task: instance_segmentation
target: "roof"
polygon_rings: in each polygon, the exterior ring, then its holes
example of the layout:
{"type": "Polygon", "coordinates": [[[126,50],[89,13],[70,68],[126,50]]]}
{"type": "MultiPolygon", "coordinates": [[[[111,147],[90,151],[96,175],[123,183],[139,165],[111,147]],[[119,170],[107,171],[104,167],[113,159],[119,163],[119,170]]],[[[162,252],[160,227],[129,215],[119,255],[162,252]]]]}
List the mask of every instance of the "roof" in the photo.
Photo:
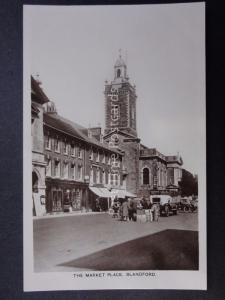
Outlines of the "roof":
{"type": "Polygon", "coordinates": [[[40,111],[36,103],[34,102],[32,102],[31,105],[31,109],[32,115],[33,115],[37,116],[40,111]]]}
{"type": "Polygon", "coordinates": [[[127,139],[139,140],[139,141],[141,140],[137,137],[133,135],[123,131],[119,130],[114,129],[116,130],[112,131],[111,131],[106,134],[105,134],[103,138],[106,139],[112,135],[116,133],[116,134],[125,136],[127,139]]]}
{"type": "Polygon", "coordinates": [[[177,163],[181,165],[183,164],[183,161],[180,155],[168,156],[164,155],[161,153],[155,148],[149,148],[146,146],[142,144],[141,145],[141,156],[156,156],[162,159],[168,163],[177,163]]]}
{"type": "Polygon", "coordinates": [[[61,117],[57,114],[49,114],[45,113],[43,114],[43,118],[44,124],[45,124],[55,129],[73,136],[84,141],[86,140],[82,137],[82,136],[78,130],[77,130],[72,126],[68,123],[61,119],[61,117]]]}
{"type": "Polygon", "coordinates": [[[39,83],[32,77],[34,76],[31,76],[31,89],[32,99],[37,102],[41,104],[47,103],[49,100],[45,93],[43,92],[42,88],[41,88],[39,83]]]}
{"type": "Polygon", "coordinates": [[[88,137],[88,129],[74,122],[63,117],[62,117],[56,113],[52,114],[44,113],[43,118],[44,124],[53,128],[60,131],[79,139],[87,143],[106,150],[122,155],[123,154],[115,149],[110,148],[107,143],[103,143],[99,142],[96,138],[92,137],[88,137]]]}

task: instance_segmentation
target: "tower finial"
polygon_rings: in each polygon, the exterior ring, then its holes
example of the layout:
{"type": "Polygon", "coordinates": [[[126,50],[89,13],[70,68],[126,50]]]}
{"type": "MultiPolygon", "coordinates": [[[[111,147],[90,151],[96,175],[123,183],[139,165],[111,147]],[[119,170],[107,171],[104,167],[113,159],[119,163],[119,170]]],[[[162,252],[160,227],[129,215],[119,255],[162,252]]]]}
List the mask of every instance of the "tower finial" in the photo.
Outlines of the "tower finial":
{"type": "Polygon", "coordinates": [[[121,53],[122,55],[122,49],[120,47],[119,51],[119,55],[120,59],[122,57],[121,53]]]}

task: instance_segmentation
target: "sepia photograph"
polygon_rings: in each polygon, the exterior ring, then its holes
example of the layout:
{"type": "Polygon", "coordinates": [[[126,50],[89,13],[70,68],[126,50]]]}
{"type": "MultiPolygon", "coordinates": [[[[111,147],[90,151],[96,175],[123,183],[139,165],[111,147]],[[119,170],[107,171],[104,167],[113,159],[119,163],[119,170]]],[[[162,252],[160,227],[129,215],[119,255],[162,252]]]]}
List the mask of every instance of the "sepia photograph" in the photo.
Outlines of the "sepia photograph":
{"type": "Polygon", "coordinates": [[[174,4],[83,6],[57,6],[25,5],[23,26],[24,54],[24,130],[24,198],[23,202],[24,240],[24,290],[133,289],[206,289],[206,149],[205,80],[205,3],[174,4]]]}

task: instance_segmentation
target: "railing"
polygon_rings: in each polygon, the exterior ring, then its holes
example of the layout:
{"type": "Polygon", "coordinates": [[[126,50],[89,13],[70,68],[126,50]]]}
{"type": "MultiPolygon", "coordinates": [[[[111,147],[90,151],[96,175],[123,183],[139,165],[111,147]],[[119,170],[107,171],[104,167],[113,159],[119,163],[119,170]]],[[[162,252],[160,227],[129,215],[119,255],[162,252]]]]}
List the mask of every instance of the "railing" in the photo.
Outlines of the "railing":
{"type": "Polygon", "coordinates": [[[166,156],[166,161],[169,162],[177,162],[181,164],[182,164],[182,159],[178,156],[166,156]]]}
{"type": "Polygon", "coordinates": [[[143,157],[147,157],[156,156],[162,159],[162,160],[166,160],[166,157],[155,149],[154,148],[152,149],[146,149],[140,150],[140,156],[143,157]]]}

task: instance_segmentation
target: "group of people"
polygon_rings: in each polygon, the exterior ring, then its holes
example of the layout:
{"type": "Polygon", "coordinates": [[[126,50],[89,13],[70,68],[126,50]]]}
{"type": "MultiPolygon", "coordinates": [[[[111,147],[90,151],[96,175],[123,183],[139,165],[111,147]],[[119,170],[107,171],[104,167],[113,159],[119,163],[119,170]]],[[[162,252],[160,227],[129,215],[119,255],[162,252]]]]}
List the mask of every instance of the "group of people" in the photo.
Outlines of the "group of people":
{"type": "Polygon", "coordinates": [[[113,217],[117,217],[122,221],[127,221],[129,220],[136,221],[137,217],[137,206],[135,202],[131,199],[129,198],[125,198],[125,200],[118,199],[116,198],[112,207],[113,211],[113,217]]]}
{"type": "Polygon", "coordinates": [[[147,201],[144,197],[141,202],[142,209],[144,210],[146,218],[146,222],[158,221],[160,214],[160,209],[159,204],[155,203],[151,203],[150,199],[147,199],[147,201]]]}
{"type": "Polygon", "coordinates": [[[144,197],[139,203],[133,199],[131,198],[126,198],[122,200],[120,198],[120,200],[116,198],[112,207],[113,211],[113,217],[116,217],[120,219],[118,220],[125,221],[137,221],[138,210],[143,215],[145,215],[146,222],[158,221],[158,220],[160,213],[159,205],[157,204],[152,204],[148,198],[147,201],[144,197]]]}

